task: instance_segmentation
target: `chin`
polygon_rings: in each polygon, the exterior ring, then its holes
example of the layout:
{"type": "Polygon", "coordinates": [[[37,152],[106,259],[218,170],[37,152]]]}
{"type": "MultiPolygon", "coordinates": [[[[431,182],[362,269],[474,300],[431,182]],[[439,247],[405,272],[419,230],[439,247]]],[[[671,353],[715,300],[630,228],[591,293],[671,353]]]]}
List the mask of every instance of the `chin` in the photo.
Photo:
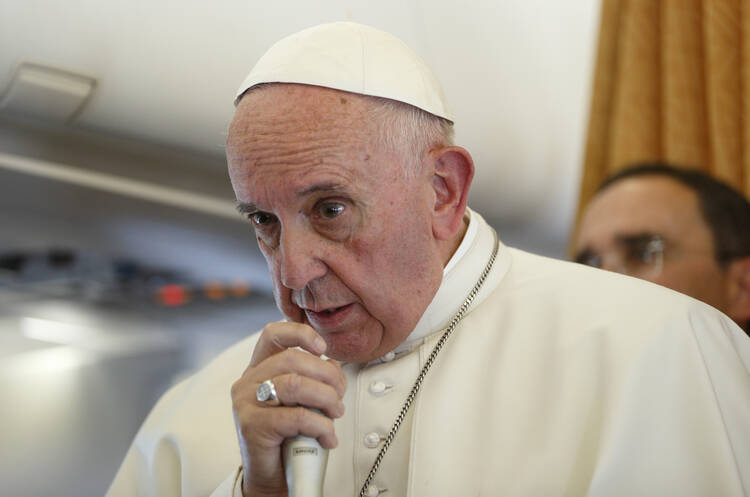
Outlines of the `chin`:
{"type": "Polygon", "coordinates": [[[372,337],[353,331],[342,331],[340,332],[328,333],[322,334],[328,345],[328,349],[325,354],[326,356],[343,362],[354,363],[365,363],[381,357],[376,353],[377,345],[372,343],[372,337]]]}

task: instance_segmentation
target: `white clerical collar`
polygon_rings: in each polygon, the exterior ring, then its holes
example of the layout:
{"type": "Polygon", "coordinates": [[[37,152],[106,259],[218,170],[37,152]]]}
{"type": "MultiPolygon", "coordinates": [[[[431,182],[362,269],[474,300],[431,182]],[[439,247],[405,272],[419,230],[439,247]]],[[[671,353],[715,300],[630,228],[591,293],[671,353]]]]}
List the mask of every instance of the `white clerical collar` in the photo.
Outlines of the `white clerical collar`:
{"type": "MultiPolygon", "coordinates": [[[[388,362],[398,355],[410,351],[423,342],[425,337],[442,330],[446,327],[458,308],[474,286],[485,267],[494,248],[495,235],[492,229],[479,214],[467,208],[469,223],[464,238],[444,269],[442,282],[435,295],[412,332],[405,341],[392,352],[373,362],[388,362]]],[[[500,243],[500,250],[492,272],[500,276],[506,272],[510,262],[503,245],[500,243]]],[[[484,292],[480,291],[472,305],[472,308],[482,301],[484,292]]]]}
{"type": "Polygon", "coordinates": [[[469,218],[469,223],[465,234],[460,244],[444,268],[443,273],[444,278],[456,265],[468,251],[476,236],[478,229],[478,223],[471,214],[471,210],[467,208],[465,216],[469,218]]]}

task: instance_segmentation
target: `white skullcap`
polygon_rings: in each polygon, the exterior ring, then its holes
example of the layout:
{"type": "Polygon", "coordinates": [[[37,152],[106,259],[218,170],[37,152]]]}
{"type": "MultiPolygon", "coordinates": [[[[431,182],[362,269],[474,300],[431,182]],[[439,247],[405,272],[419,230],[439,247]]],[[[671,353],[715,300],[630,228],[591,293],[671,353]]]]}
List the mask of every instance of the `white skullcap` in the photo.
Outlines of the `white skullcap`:
{"type": "Polygon", "coordinates": [[[337,22],[312,27],[291,35],[275,43],[259,60],[239,88],[235,98],[235,105],[247,90],[260,83],[295,83],[319,86],[360,94],[381,97],[410,104],[437,116],[453,121],[439,82],[425,63],[403,42],[391,35],[368,26],[350,22],[337,22]]]}

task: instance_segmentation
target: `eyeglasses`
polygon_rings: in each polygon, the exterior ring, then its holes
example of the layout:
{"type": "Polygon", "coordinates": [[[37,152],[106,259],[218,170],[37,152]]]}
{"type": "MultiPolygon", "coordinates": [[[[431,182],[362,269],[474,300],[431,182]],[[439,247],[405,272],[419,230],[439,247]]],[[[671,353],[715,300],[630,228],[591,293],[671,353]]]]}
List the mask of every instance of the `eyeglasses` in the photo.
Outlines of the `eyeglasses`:
{"type": "Polygon", "coordinates": [[[599,268],[607,269],[639,278],[648,279],[657,277],[661,272],[663,267],[665,242],[660,235],[647,233],[630,236],[624,236],[617,239],[615,243],[615,248],[607,253],[601,254],[586,248],[575,257],[576,262],[599,268]]]}

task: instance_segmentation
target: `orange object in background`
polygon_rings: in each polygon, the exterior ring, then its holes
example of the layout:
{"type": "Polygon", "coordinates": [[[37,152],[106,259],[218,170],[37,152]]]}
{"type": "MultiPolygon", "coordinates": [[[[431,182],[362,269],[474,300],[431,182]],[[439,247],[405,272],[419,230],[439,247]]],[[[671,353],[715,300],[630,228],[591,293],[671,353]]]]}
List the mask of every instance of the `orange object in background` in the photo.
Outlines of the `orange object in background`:
{"type": "Polygon", "coordinates": [[[204,285],[203,292],[204,296],[209,299],[214,300],[221,300],[225,298],[227,293],[225,286],[221,282],[215,281],[209,281],[204,285]]]}
{"type": "Polygon", "coordinates": [[[231,283],[230,289],[231,295],[236,298],[244,298],[249,296],[251,289],[250,284],[243,280],[236,280],[231,283]]]}

